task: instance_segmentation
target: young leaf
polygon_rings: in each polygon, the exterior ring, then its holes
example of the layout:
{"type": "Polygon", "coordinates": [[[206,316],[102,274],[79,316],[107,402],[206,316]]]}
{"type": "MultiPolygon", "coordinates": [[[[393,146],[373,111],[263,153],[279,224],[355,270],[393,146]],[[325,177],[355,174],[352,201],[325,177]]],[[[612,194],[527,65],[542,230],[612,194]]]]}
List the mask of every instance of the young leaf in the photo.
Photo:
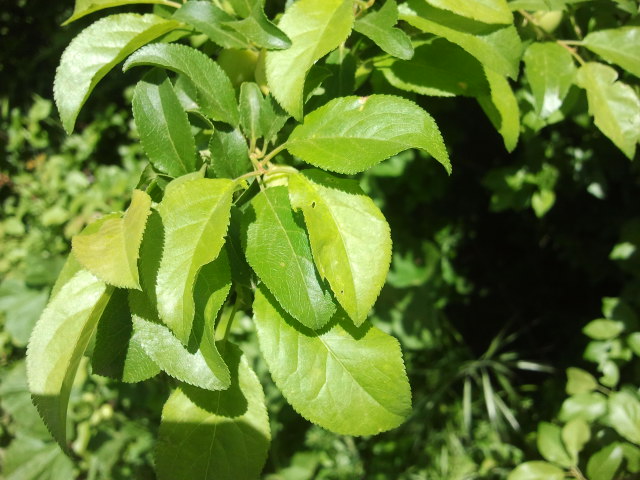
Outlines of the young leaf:
{"type": "Polygon", "coordinates": [[[561,434],[564,445],[573,465],[578,465],[579,454],[582,450],[585,444],[589,441],[591,434],[589,424],[583,419],[575,418],[563,426],[561,434]]]}
{"type": "Polygon", "coordinates": [[[266,460],[270,442],[270,430],[262,387],[259,380],[238,348],[231,344],[223,344],[218,347],[225,352],[224,357],[231,371],[231,386],[227,391],[209,392],[184,385],[172,392],[163,409],[156,453],[156,465],[159,480],[180,480],[185,479],[214,480],[254,480],[258,477],[266,460]]]}
{"type": "Polygon", "coordinates": [[[146,354],[164,371],[171,376],[183,382],[208,390],[222,390],[228,388],[230,384],[229,372],[221,359],[215,366],[215,370],[210,368],[202,353],[198,350],[194,353],[189,352],[167,327],[161,324],[152,306],[143,292],[131,291],[129,295],[130,306],[133,317],[133,325],[134,333],[132,341],[140,345],[146,354]]]}
{"type": "Polygon", "coordinates": [[[398,14],[397,5],[395,0],[387,0],[383,6],[377,11],[373,11],[356,21],[354,25],[354,30],[368,37],[378,45],[382,50],[391,55],[400,59],[409,60],[413,55],[413,48],[410,37],[403,31],[394,27],[398,19],[398,14]]]}
{"type": "Polygon", "coordinates": [[[595,125],[630,159],[634,157],[637,143],[640,139],[640,100],[634,90],[629,86],[621,82],[616,81],[617,77],[616,71],[612,68],[599,63],[590,62],[583,65],[578,69],[577,78],[578,85],[586,90],[590,114],[594,116],[595,125]]]}
{"type": "Polygon", "coordinates": [[[608,62],[616,64],[638,77],[640,77],[640,27],[636,26],[630,26],[613,29],[601,30],[588,34],[581,43],[586,47],[602,57],[608,62]]]}
{"type": "Polygon", "coordinates": [[[27,371],[30,391],[35,405],[55,440],[59,443],[62,449],[67,451],[66,429],[67,409],[71,388],[81,359],[95,330],[99,320],[113,291],[113,287],[108,287],[89,272],[82,270],[77,273],[60,289],[58,295],[50,301],[33,330],[28,347],[27,356],[27,371]]]}
{"type": "Polygon", "coordinates": [[[155,15],[120,14],[103,18],[82,31],[65,49],[56,73],[54,85],[54,96],[62,123],[68,134],[72,132],[78,113],[96,84],[117,64],[138,48],[179,26],[177,22],[167,20],[155,15]],[[108,43],[104,38],[109,38],[108,43]]]}
{"type": "Polygon", "coordinates": [[[374,327],[365,327],[355,332],[355,337],[348,332],[342,322],[334,323],[324,332],[313,332],[303,327],[283,311],[262,285],[256,291],[254,306],[254,317],[261,351],[276,384],[287,400],[302,416],[319,425],[336,433],[350,435],[372,435],[394,428],[401,424],[411,411],[411,394],[398,341],[374,327]]]}
{"type": "Polygon", "coordinates": [[[225,25],[225,22],[233,21],[234,17],[223,10],[217,7],[209,1],[192,1],[186,3],[173,14],[174,19],[188,24],[206,35],[213,42],[225,48],[238,48],[240,49],[249,47],[247,37],[225,25]]]}
{"type": "Polygon", "coordinates": [[[354,21],[353,2],[349,0],[301,0],[290,5],[280,20],[279,27],[290,39],[293,45],[286,50],[266,52],[266,73],[271,92],[281,105],[294,117],[299,120],[303,117],[303,96],[305,79],[309,70],[315,62],[340,45],[349,35],[354,21]]]}
{"type": "Polygon", "coordinates": [[[68,24],[90,14],[100,10],[124,5],[147,4],[166,4],[166,0],[76,0],[73,13],[67,20],[62,23],[63,26],[68,24]]]}
{"type": "Polygon", "coordinates": [[[291,203],[294,209],[301,209],[304,215],[315,263],[322,278],[328,281],[337,299],[356,325],[363,324],[385,281],[391,259],[391,240],[389,227],[383,215],[370,198],[365,195],[355,181],[338,178],[318,170],[308,170],[303,173],[289,177],[289,188],[291,203]]]}
{"type": "Polygon", "coordinates": [[[472,56],[459,46],[441,38],[433,38],[416,44],[416,48],[412,59],[407,61],[398,60],[390,57],[377,59],[374,66],[381,71],[389,83],[397,88],[425,95],[450,97],[458,95],[471,96],[477,96],[489,93],[489,86],[482,65],[472,56]]]}
{"type": "Polygon", "coordinates": [[[565,449],[562,440],[560,427],[546,422],[542,422],[538,424],[537,444],[538,450],[543,457],[550,462],[554,463],[567,468],[574,464],[565,449]]]}
{"type": "Polygon", "coordinates": [[[254,142],[262,136],[261,123],[261,111],[264,100],[263,96],[258,85],[252,82],[246,82],[241,85],[240,92],[240,124],[246,136],[254,142]]]}
{"type": "MultiPolygon", "coordinates": [[[[447,11],[434,8],[422,0],[409,0],[400,11],[400,19],[427,33],[431,33],[445,38],[451,42],[457,44],[479,60],[486,67],[502,75],[515,79],[518,75],[519,63],[522,51],[522,43],[514,26],[501,27],[482,23],[460,17],[447,11]]],[[[473,6],[468,6],[474,9],[477,2],[473,2],[473,6]]]]}
{"type": "Polygon", "coordinates": [[[507,480],[565,480],[565,474],[563,470],[549,463],[541,461],[530,461],[521,464],[510,473],[507,480]]]}
{"type": "Polygon", "coordinates": [[[114,378],[130,383],[140,382],[154,376],[160,372],[159,368],[144,351],[140,344],[133,339],[133,327],[130,309],[128,303],[128,294],[126,290],[116,289],[113,293],[98,324],[91,362],[93,373],[114,378]]]}
{"type": "Polygon", "coordinates": [[[72,251],[76,258],[84,267],[106,283],[123,288],[140,288],[137,262],[140,246],[151,206],[151,198],[144,191],[134,190],[131,203],[124,215],[116,214],[110,214],[90,224],[79,234],[72,238],[72,251]]]}
{"type": "Polygon", "coordinates": [[[255,2],[245,19],[227,22],[225,25],[235,30],[257,45],[259,47],[269,49],[286,49],[290,47],[292,43],[288,36],[268,19],[265,14],[261,2],[255,2]]]}
{"type": "Polygon", "coordinates": [[[589,337],[596,340],[608,340],[616,338],[624,331],[625,327],[624,322],[608,319],[596,319],[591,321],[585,326],[583,327],[582,332],[589,337]]]}
{"type": "Polygon", "coordinates": [[[331,318],[336,308],[332,301],[330,291],[324,285],[315,268],[308,238],[303,226],[297,221],[291,209],[286,187],[281,186],[266,189],[254,197],[247,212],[243,215],[243,242],[247,261],[262,281],[278,300],[285,310],[301,323],[311,329],[318,329],[324,326],[331,318]]]}
{"type": "Polygon", "coordinates": [[[620,445],[616,442],[606,446],[592,455],[588,462],[586,471],[587,475],[590,480],[613,480],[618,469],[622,463],[624,456],[624,452],[620,445]]]}
{"type": "Polygon", "coordinates": [[[211,161],[215,174],[221,178],[236,178],[247,172],[250,168],[251,164],[248,153],[248,147],[245,138],[239,129],[226,126],[221,126],[216,128],[210,139],[209,146],[211,161]]]}
{"type": "Polygon", "coordinates": [[[196,169],[196,157],[195,142],[187,116],[168,77],[163,71],[155,70],[145,76],[136,86],[132,103],[134,118],[143,148],[149,159],[156,169],[173,177],[177,177],[192,172],[196,169]]]}
{"type": "Polygon", "coordinates": [[[194,314],[193,288],[196,276],[201,267],[215,259],[223,246],[229,220],[232,196],[236,185],[233,181],[225,179],[197,179],[181,182],[179,178],[176,185],[169,184],[164,197],[158,208],[164,228],[164,249],[157,275],[156,293],[160,317],[171,329],[182,343],[186,344],[190,336],[194,314]]]}
{"type": "Polygon", "coordinates": [[[576,68],[571,54],[564,48],[554,42],[536,43],[531,45],[524,53],[525,73],[534,97],[536,110],[542,118],[547,118],[552,114],[559,110],[575,78],[576,68]]]}
{"type": "Polygon", "coordinates": [[[510,152],[514,150],[517,144],[520,132],[520,113],[517,100],[511,87],[507,79],[503,76],[485,68],[485,72],[490,86],[490,95],[482,95],[476,98],[479,103],[494,126],[503,138],[505,148],[510,152]]]}
{"type": "Polygon", "coordinates": [[[471,2],[464,0],[426,0],[429,4],[437,8],[450,11],[457,15],[467,17],[477,21],[489,24],[511,24],[513,21],[513,16],[507,0],[478,0],[471,2]]]}
{"type": "Polygon", "coordinates": [[[450,174],[451,166],[446,148],[436,123],[428,113],[414,103],[400,97],[385,95],[372,95],[368,97],[358,97],[352,96],[335,99],[306,116],[303,124],[294,129],[286,143],[286,149],[306,162],[321,168],[341,173],[355,173],[363,171],[385,159],[410,148],[419,148],[426,151],[442,164],[450,174]]]}
{"type": "Polygon", "coordinates": [[[150,65],[167,69],[179,73],[188,77],[197,89],[199,103],[203,113],[212,119],[234,125],[238,125],[238,109],[234,90],[230,80],[219,65],[203,53],[193,48],[184,45],[157,43],[142,48],[129,57],[123,67],[124,72],[134,66],[150,65]]]}
{"type": "Polygon", "coordinates": [[[626,439],[640,446],[640,401],[630,393],[622,391],[623,392],[615,392],[611,394],[608,400],[609,416],[609,420],[616,432],[626,439]]]}
{"type": "Polygon", "coordinates": [[[587,371],[573,367],[569,367],[566,372],[567,376],[566,393],[569,395],[573,395],[591,392],[597,388],[598,384],[595,378],[587,371]]]}
{"type": "Polygon", "coordinates": [[[284,111],[271,95],[268,95],[264,100],[261,110],[260,125],[264,138],[268,142],[273,141],[290,116],[284,111]]]}

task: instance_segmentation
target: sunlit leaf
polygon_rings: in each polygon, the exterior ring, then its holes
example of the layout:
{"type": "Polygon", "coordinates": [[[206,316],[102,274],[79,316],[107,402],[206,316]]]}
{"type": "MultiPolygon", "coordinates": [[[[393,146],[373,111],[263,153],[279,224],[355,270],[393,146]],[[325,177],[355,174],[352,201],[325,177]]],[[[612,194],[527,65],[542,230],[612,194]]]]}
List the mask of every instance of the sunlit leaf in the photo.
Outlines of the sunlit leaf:
{"type": "Polygon", "coordinates": [[[565,479],[564,471],[552,464],[541,461],[530,461],[521,464],[512,471],[507,478],[507,480],[561,480],[565,479]]]}
{"type": "Polygon", "coordinates": [[[514,150],[517,144],[520,133],[520,112],[517,101],[512,88],[505,77],[490,70],[485,69],[486,76],[490,86],[490,95],[480,95],[476,98],[494,126],[503,138],[505,148],[510,152],[514,150]]]}
{"type": "Polygon", "coordinates": [[[394,27],[398,19],[397,5],[395,0],[386,0],[385,4],[378,11],[373,11],[358,19],[354,25],[354,29],[373,40],[383,51],[398,58],[407,60],[411,58],[413,54],[413,48],[410,37],[403,31],[394,27]]]}
{"type": "Polygon", "coordinates": [[[268,19],[264,12],[263,6],[260,2],[256,2],[248,13],[244,19],[225,23],[230,28],[240,33],[257,46],[268,49],[286,49],[290,47],[292,43],[288,36],[268,19]]]}
{"type": "Polygon", "coordinates": [[[563,442],[567,452],[570,456],[572,465],[578,465],[579,454],[582,450],[584,446],[589,440],[591,438],[591,434],[589,424],[584,420],[579,418],[575,418],[563,426],[561,434],[563,442]]]}
{"type": "Polygon", "coordinates": [[[104,9],[126,5],[147,4],[167,4],[166,0],[75,0],[74,10],[72,14],[62,25],[68,24],[94,12],[104,9]]]}
{"type": "Polygon", "coordinates": [[[248,147],[246,140],[239,128],[226,127],[220,127],[215,129],[210,139],[209,146],[211,161],[215,174],[221,178],[236,178],[247,172],[251,168],[251,163],[249,158],[248,147]]]}
{"type": "Polygon", "coordinates": [[[590,480],[612,480],[615,476],[623,460],[624,454],[623,450],[617,443],[613,443],[606,446],[592,455],[587,464],[586,474],[590,480]]]}
{"type": "Polygon", "coordinates": [[[629,26],[612,29],[601,30],[589,33],[581,42],[584,46],[596,53],[607,61],[615,64],[623,68],[636,76],[640,77],[640,27],[636,26],[629,26]]]}
{"type": "Polygon", "coordinates": [[[215,43],[225,48],[248,48],[248,40],[244,35],[225,25],[225,22],[233,21],[234,17],[216,6],[211,1],[192,1],[186,3],[174,13],[173,18],[190,25],[207,36],[215,43]]]}
{"type": "Polygon", "coordinates": [[[450,11],[458,15],[470,18],[484,23],[511,24],[514,20],[507,0],[477,0],[470,2],[467,0],[426,0],[428,3],[437,8],[450,11]]]}
{"type": "Polygon", "coordinates": [[[624,438],[636,444],[640,445],[640,401],[630,393],[622,391],[623,392],[615,392],[611,394],[608,401],[609,413],[609,420],[614,429],[624,438]]]}
{"type": "Polygon", "coordinates": [[[587,371],[575,367],[571,367],[566,370],[567,377],[566,394],[573,395],[590,392],[596,389],[598,385],[597,380],[587,371]]]}

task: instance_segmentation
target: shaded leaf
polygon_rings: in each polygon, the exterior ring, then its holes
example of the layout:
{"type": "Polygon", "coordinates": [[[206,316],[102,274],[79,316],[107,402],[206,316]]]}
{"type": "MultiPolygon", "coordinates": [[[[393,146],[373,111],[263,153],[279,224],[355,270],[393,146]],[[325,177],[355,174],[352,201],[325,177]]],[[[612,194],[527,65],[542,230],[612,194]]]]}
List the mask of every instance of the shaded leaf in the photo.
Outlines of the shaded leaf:
{"type": "Polygon", "coordinates": [[[353,2],[349,0],[300,0],[290,5],[282,17],[278,26],[292,41],[291,47],[285,50],[266,52],[266,74],[271,92],[280,104],[295,118],[299,120],[303,117],[303,96],[305,79],[309,70],[315,62],[337,47],[348,37],[354,21],[353,2]]]}
{"type": "Polygon", "coordinates": [[[305,161],[323,169],[344,173],[354,173],[366,170],[381,161],[409,148],[418,148],[425,150],[443,165],[447,171],[451,173],[451,166],[447,151],[436,123],[428,113],[411,101],[398,97],[386,95],[372,95],[368,97],[358,97],[352,96],[335,99],[306,116],[303,124],[294,129],[286,143],[287,150],[305,161]]]}
{"type": "Polygon", "coordinates": [[[397,340],[374,327],[367,326],[355,332],[355,337],[346,330],[342,322],[335,323],[322,332],[312,332],[300,325],[283,311],[262,285],[256,291],[254,306],[254,317],[261,351],[276,384],[287,400],[302,416],[323,427],[337,433],[351,435],[372,435],[394,428],[401,424],[411,411],[411,394],[402,359],[402,355],[397,340]]]}
{"type": "Polygon", "coordinates": [[[615,338],[624,331],[625,327],[623,322],[605,319],[597,319],[588,323],[582,330],[584,334],[593,339],[598,340],[607,340],[615,338]]]}
{"type": "Polygon", "coordinates": [[[616,442],[603,448],[591,456],[587,464],[586,472],[589,480],[612,480],[614,477],[623,460],[624,453],[622,448],[616,442]]]}
{"type": "Polygon", "coordinates": [[[54,96],[62,123],[67,133],[71,133],[80,109],[97,83],[117,64],[138,48],[179,26],[177,22],[167,20],[155,15],[119,14],[104,18],[91,25],[74,38],[64,52],[56,72],[54,87],[54,96]],[[105,42],[105,36],[111,40],[105,42]]]}
{"type": "Polygon", "coordinates": [[[525,462],[514,469],[507,478],[507,480],[563,480],[565,475],[563,470],[549,463],[541,461],[533,461],[529,462],[525,462]]]}
{"type": "Polygon", "coordinates": [[[4,452],[3,459],[3,480],[60,480],[74,477],[74,465],[70,458],[64,454],[55,442],[48,442],[23,436],[14,439],[4,452]]]}
{"type": "Polygon", "coordinates": [[[506,0],[478,0],[471,2],[464,0],[427,0],[428,3],[437,8],[447,10],[461,16],[467,17],[484,23],[511,24],[513,21],[513,16],[506,0]]]}
{"type": "Polygon", "coordinates": [[[490,86],[490,95],[483,95],[476,97],[479,103],[489,118],[491,122],[502,137],[507,151],[512,152],[515,148],[517,144],[520,132],[520,113],[516,97],[508,81],[505,77],[490,70],[485,69],[486,76],[490,86]]]}
{"type": "Polygon", "coordinates": [[[588,422],[592,422],[601,417],[607,412],[607,401],[603,394],[596,392],[590,392],[573,395],[565,400],[562,405],[559,415],[559,419],[566,422],[576,418],[582,418],[588,422]]]}
{"type": "Polygon", "coordinates": [[[0,285],[0,311],[4,316],[4,330],[10,334],[13,344],[19,347],[23,347],[27,345],[33,327],[46,305],[49,295],[47,290],[38,290],[30,288],[23,281],[8,277],[0,285]]]}
{"type": "Polygon", "coordinates": [[[582,450],[584,446],[589,440],[591,438],[591,434],[589,425],[584,419],[577,418],[568,422],[562,429],[561,435],[565,448],[571,459],[572,465],[578,465],[579,454],[582,450]]]}
{"type": "Polygon", "coordinates": [[[239,129],[224,126],[215,129],[210,139],[209,146],[211,161],[216,176],[223,178],[236,178],[249,171],[251,164],[249,157],[247,144],[245,138],[239,129]]]}
{"type": "Polygon", "coordinates": [[[259,47],[269,49],[286,49],[291,47],[292,43],[288,36],[268,19],[264,13],[263,6],[259,2],[254,4],[246,18],[241,20],[228,22],[226,25],[244,36],[259,47]]]}
{"type": "Polygon", "coordinates": [[[241,85],[239,105],[240,105],[240,124],[246,137],[254,141],[262,136],[261,111],[264,100],[261,90],[256,83],[250,82],[246,82],[241,85]]]}
{"type": "Polygon", "coordinates": [[[413,48],[410,37],[403,31],[394,27],[398,19],[398,14],[397,5],[395,0],[387,0],[383,6],[377,11],[373,11],[358,19],[354,25],[354,30],[368,37],[378,45],[382,50],[391,55],[406,60],[410,59],[413,55],[413,48]]]}
{"type": "Polygon", "coordinates": [[[104,9],[126,5],[147,4],[166,4],[166,0],[75,0],[74,10],[69,18],[62,23],[63,26],[68,24],[94,12],[104,9]]]}
{"type": "Polygon", "coordinates": [[[636,26],[629,26],[612,29],[602,30],[590,33],[585,37],[581,43],[586,47],[599,55],[608,62],[613,63],[628,71],[636,76],[640,77],[640,27],[636,26]]]}
{"type": "Polygon", "coordinates": [[[173,18],[180,21],[188,24],[204,34],[215,43],[225,48],[248,48],[248,41],[245,36],[226,25],[225,22],[233,21],[234,17],[223,10],[217,7],[209,1],[192,1],[186,3],[174,13],[173,18]]]}

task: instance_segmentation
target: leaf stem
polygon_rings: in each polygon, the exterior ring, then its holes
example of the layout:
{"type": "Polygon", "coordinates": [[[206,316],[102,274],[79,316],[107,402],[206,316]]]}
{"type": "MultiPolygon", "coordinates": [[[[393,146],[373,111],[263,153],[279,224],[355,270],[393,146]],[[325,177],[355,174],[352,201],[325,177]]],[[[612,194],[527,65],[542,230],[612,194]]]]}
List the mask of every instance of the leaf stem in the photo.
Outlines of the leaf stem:
{"type": "Polygon", "coordinates": [[[215,332],[215,337],[217,341],[227,341],[235,315],[238,309],[236,301],[228,314],[229,310],[228,309],[222,314],[219,322],[215,332]]]}
{"type": "Polygon", "coordinates": [[[556,40],[556,43],[567,50],[578,62],[581,66],[585,64],[585,60],[578,54],[575,48],[571,47],[567,41],[561,40],[556,40]]]}
{"type": "Polygon", "coordinates": [[[268,154],[263,158],[261,163],[264,164],[268,164],[272,158],[276,157],[275,156],[286,148],[286,142],[276,147],[268,154]]]}
{"type": "MultiPolygon", "coordinates": [[[[169,0],[164,0],[162,3],[165,5],[173,7],[177,9],[181,8],[182,6],[182,4],[169,0]]],[[[184,0],[183,0],[183,4],[184,2],[184,0]]]]}
{"type": "Polygon", "coordinates": [[[571,475],[579,480],[588,480],[577,466],[571,466],[569,472],[571,475]]]}

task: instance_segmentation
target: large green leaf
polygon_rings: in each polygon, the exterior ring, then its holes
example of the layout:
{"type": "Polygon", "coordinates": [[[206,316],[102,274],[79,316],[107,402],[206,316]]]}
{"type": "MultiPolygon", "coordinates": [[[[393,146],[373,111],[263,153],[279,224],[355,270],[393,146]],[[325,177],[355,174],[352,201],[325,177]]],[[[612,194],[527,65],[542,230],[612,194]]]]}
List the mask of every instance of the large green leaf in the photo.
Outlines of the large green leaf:
{"type": "Polygon", "coordinates": [[[372,435],[394,428],[401,424],[411,411],[411,394],[398,341],[374,327],[365,326],[351,334],[346,329],[348,325],[340,320],[321,332],[312,332],[300,325],[280,308],[264,287],[260,286],[256,291],[254,306],[254,316],[260,347],[275,383],[293,408],[310,421],[337,433],[351,435],[372,435]]]}
{"type": "Polygon", "coordinates": [[[397,88],[425,95],[450,97],[458,95],[471,96],[476,96],[489,93],[489,86],[482,66],[476,59],[459,46],[441,38],[433,38],[416,44],[415,52],[412,59],[405,61],[388,57],[375,60],[375,67],[382,72],[387,80],[397,88]]]}
{"type": "Polygon", "coordinates": [[[73,129],[78,113],[96,84],[117,64],[138,48],[179,26],[177,22],[164,19],[155,15],[120,14],[103,18],[82,31],[69,45],[64,52],[57,70],[54,85],[54,96],[61,120],[66,131],[70,133],[73,129]]]}
{"type": "Polygon", "coordinates": [[[549,463],[541,461],[530,461],[521,464],[510,473],[507,480],[562,480],[566,478],[563,470],[549,463]]]}
{"type": "Polygon", "coordinates": [[[398,14],[397,5],[395,0],[387,0],[383,6],[377,11],[372,11],[356,21],[353,29],[373,40],[381,49],[389,54],[404,60],[410,59],[413,55],[414,50],[409,37],[404,31],[394,27],[398,19],[398,14]]]}
{"type": "Polygon", "coordinates": [[[400,19],[427,33],[431,33],[445,38],[451,42],[456,43],[480,61],[486,67],[496,72],[514,79],[518,76],[519,63],[522,50],[522,43],[514,26],[490,25],[461,17],[450,12],[432,7],[423,0],[409,0],[400,11],[400,19]]]}
{"type": "Polygon", "coordinates": [[[611,394],[608,400],[609,416],[609,420],[614,429],[624,438],[636,444],[640,445],[640,401],[630,393],[624,392],[615,392],[611,394]]]}
{"type": "Polygon", "coordinates": [[[520,113],[516,97],[507,79],[503,76],[490,70],[485,68],[486,76],[490,86],[490,94],[478,96],[477,100],[494,126],[498,131],[502,137],[506,149],[510,152],[514,150],[517,144],[520,132],[520,113]]]}
{"type": "Polygon", "coordinates": [[[353,0],[299,0],[288,7],[279,23],[279,27],[290,39],[292,43],[291,47],[285,50],[267,52],[266,58],[266,74],[271,92],[281,105],[294,117],[299,120],[303,117],[303,96],[305,79],[310,69],[315,62],[341,44],[349,35],[354,21],[353,0]]]}
{"type": "Polygon", "coordinates": [[[186,23],[203,33],[215,43],[225,48],[248,48],[248,42],[245,36],[226,25],[225,22],[233,21],[234,17],[223,10],[217,7],[211,1],[189,1],[174,13],[173,18],[186,23]]]}
{"type": "Polygon", "coordinates": [[[599,63],[590,62],[583,65],[578,69],[577,78],[577,84],[586,90],[590,113],[594,116],[595,125],[629,158],[634,158],[637,143],[640,139],[640,100],[634,90],[629,86],[617,80],[617,74],[614,69],[599,63]]]}
{"type": "Polygon", "coordinates": [[[187,116],[178,98],[171,82],[164,72],[155,70],[143,78],[136,86],[132,103],[134,118],[143,148],[149,159],[156,169],[173,177],[177,177],[194,171],[196,167],[196,155],[195,142],[187,116]]]}
{"type": "Polygon", "coordinates": [[[165,5],[169,2],[165,0],[75,0],[74,10],[72,14],[62,25],[66,25],[87,15],[100,10],[115,7],[127,5],[146,4],[156,4],[165,5]]]}
{"type": "Polygon", "coordinates": [[[151,199],[147,193],[139,190],[134,190],[131,203],[124,215],[116,214],[110,214],[90,224],[79,234],[72,239],[72,251],[79,262],[88,270],[106,283],[123,288],[140,288],[137,261],[140,247],[147,219],[150,213],[151,199]]]}
{"type": "Polygon", "coordinates": [[[238,125],[238,110],[235,92],[230,80],[219,65],[205,54],[193,48],[184,45],[160,43],[156,43],[142,48],[129,57],[123,67],[124,71],[135,66],[150,65],[167,69],[181,74],[189,78],[196,88],[198,93],[198,101],[203,113],[213,119],[234,125],[238,125]]]}
{"type": "Polygon", "coordinates": [[[253,480],[258,478],[266,459],[270,441],[270,430],[263,391],[259,380],[238,348],[231,344],[223,344],[218,347],[225,352],[224,357],[231,371],[231,386],[227,391],[209,392],[185,385],[174,391],[167,401],[163,409],[156,453],[156,465],[159,480],[253,480]]]}
{"type": "Polygon", "coordinates": [[[307,162],[321,168],[342,173],[354,173],[363,171],[385,159],[410,148],[424,149],[443,165],[447,171],[451,173],[451,166],[446,148],[439,130],[434,120],[427,112],[411,101],[399,97],[387,95],[372,95],[368,97],[349,96],[335,99],[306,116],[303,124],[294,129],[286,143],[287,150],[307,162]]]}
{"type": "Polygon", "coordinates": [[[384,284],[391,260],[391,240],[389,227],[383,215],[370,198],[364,194],[355,181],[338,178],[318,170],[309,170],[289,178],[290,197],[293,208],[302,210],[309,236],[314,259],[321,277],[328,281],[337,299],[356,325],[363,323],[384,284]]]}
{"type": "Polygon", "coordinates": [[[146,354],[164,371],[171,376],[183,382],[208,390],[220,390],[228,388],[230,384],[229,372],[222,361],[215,365],[215,370],[209,367],[209,364],[200,350],[191,353],[171,332],[168,328],[161,324],[153,307],[142,292],[131,291],[129,295],[130,306],[133,317],[133,324],[134,334],[131,341],[140,345],[146,354]]]}
{"type": "Polygon", "coordinates": [[[37,322],[30,339],[27,354],[27,370],[30,389],[34,403],[53,436],[63,449],[67,451],[66,430],[67,406],[72,385],[80,360],[84,353],[113,290],[87,271],[78,271],[60,290],[57,296],[52,299],[37,322]]]}
{"type": "Polygon", "coordinates": [[[623,460],[624,456],[624,452],[621,446],[617,443],[613,443],[606,446],[591,456],[587,465],[586,472],[589,480],[610,480],[614,479],[615,475],[623,460]]]}
{"type": "Polygon", "coordinates": [[[542,118],[547,118],[561,108],[562,103],[574,81],[576,72],[575,64],[571,55],[565,48],[554,42],[547,42],[541,43],[535,42],[524,52],[525,73],[534,97],[536,110],[542,118]]]}
{"type": "Polygon", "coordinates": [[[583,39],[582,44],[586,47],[599,55],[607,61],[618,65],[636,76],[640,77],[640,27],[636,26],[629,26],[597,31],[589,34],[583,39]]]}
{"type": "Polygon", "coordinates": [[[164,248],[157,275],[156,293],[160,317],[171,329],[182,343],[187,344],[191,332],[194,315],[193,289],[196,276],[201,267],[215,259],[223,246],[229,220],[232,196],[236,186],[233,181],[225,179],[197,179],[185,181],[178,179],[167,186],[164,197],[158,208],[164,228],[164,248]]]}
{"type": "Polygon", "coordinates": [[[329,321],[335,311],[330,292],[320,278],[314,264],[307,234],[299,218],[294,217],[288,196],[286,187],[272,187],[261,192],[253,199],[248,210],[243,217],[243,240],[247,261],[261,280],[275,296],[286,311],[304,325],[313,329],[319,329],[329,321]]]}
{"type": "Polygon", "coordinates": [[[537,446],[540,453],[547,461],[569,468],[573,463],[563,444],[561,433],[561,428],[550,423],[542,422],[538,424],[537,439],[537,446]]]}
{"type": "Polygon", "coordinates": [[[425,0],[430,4],[435,7],[440,9],[447,10],[461,16],[467,17],[477,21],[489,24],[495,23],[500,24],[511,24],[513,21],[513,16],[509,7],[507,0],[476,0],[472,2],[465,0],[425,0]]]}

